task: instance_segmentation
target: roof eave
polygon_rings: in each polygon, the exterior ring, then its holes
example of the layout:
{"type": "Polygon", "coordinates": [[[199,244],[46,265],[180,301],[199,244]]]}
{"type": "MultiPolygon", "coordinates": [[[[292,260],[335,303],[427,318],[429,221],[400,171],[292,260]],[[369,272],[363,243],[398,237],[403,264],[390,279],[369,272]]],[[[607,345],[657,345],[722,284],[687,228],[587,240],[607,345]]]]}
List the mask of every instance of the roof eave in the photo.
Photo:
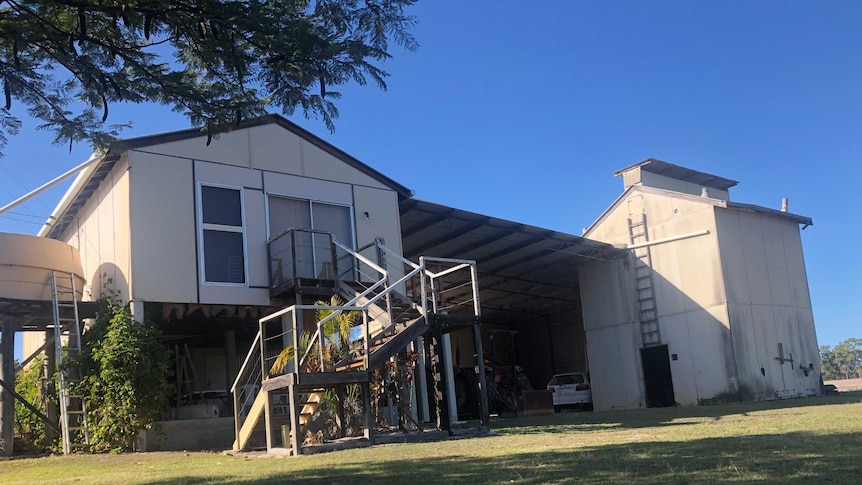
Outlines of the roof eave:
{"type": "Polygon", "coordinates": [[[805,227],[813,225],[813,220],[809,217],[756,205],[733,202],[727,202],[726,208],[729,209],[762,214],[784,219],[804,225],[805,227]]]}
{"type": "MultiPolygon", "coordinates": [[[[413,191],[397,182],[344,151],[280,115],[275,113],[242,122],[235,129],[245,129],[274,123],[308,141],[333,156],[391,188],[399,194],[399,198],[409,198],[415,195],[413,191]]],[[[109,153],[119,155],[127,151],[148,146],[173,142],[204,136],[205,134],[202,128],[191,128],[182,130],[128,139],[120,140],[112,148],[109,153]]]]}

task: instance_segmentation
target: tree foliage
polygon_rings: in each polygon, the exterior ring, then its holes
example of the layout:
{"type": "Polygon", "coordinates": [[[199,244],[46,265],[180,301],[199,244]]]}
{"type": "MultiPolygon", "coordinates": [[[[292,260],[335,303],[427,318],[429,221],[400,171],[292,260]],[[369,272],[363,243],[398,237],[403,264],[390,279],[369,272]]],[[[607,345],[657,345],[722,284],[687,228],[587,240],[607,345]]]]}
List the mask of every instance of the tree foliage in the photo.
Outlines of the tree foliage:
{"type": "Polygon", "coordinates": [[[168,406],[170,387],[166,381],[170,359],[169,351],[158,339],[158,332],[152,324],[135,322],[128,308],[103,299],[104,304],[93,325],[82,336],[82,353],[79,363],[83,378],[80,384],[87,400],[91,448],[95,451],[105,451],[114,452],[132,449],[139,431],[151,426],[168,406]]]}
{"type": "MultiPolygon", "coordinates": [[[[14,435],[19,440],[16,446],[20,445],[26,450],[41,450],[51,446],[45,440],[45,425],[43,421],[22,403],[16,399],[14,407],[14,435]]],[[[15,391],[36,408],[44,412],[42,396],[47,390],[47,386],[43,386],[43,357],[40,355],[26,366],[16,368],[15,391]]],[[[49,398],[56,400],[56,396],[50,396],[49,398]]]]}
{"type": "Polygon", "coordinates": [[[268,107],[277,107],[287,115],[299,110],[307,116],[320,116],[331,130],[338,111],[333,101],[341,97],[333,88],[352,81],[364,86],[370,81],[385,89],[387,74],[379,65],[389,57],[390,41],[412,50],[417,43],[409,31],[415,20],[404,12],[415,0],[0,0],[0,65],[5,101],[0,107],[0,145],[20,128],[22,122],[10,111],[15,103],[21,103],[31,117],[40,121],[38,128],[55,132],[57,143],[86,140],[101,148],[107,146],[123,125],[108,125],[110,104],[120,102],[157,102],[185,114],[194,125],[203,125],[210,136],[225,131],[244,119],[264,114],[268,107]]]}
{"type": "Polygon", "coordinates": [[[862,339],[856,338],[850,338],[842,342],[831,348],[826,345],[820,346],[821,367],[824,380],[847,379],[862,378],[862,339]]]}

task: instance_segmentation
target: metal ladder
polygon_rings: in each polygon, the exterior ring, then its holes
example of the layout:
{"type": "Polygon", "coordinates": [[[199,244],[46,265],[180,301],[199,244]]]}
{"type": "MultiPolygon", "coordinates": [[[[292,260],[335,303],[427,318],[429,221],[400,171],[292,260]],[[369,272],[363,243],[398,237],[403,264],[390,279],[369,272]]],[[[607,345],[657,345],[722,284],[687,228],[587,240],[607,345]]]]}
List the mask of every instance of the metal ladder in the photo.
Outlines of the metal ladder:
{"type": "Polygon", "coordinates": [[[63,365],[66,359],[77,359],[81,354],[81,332],[74,275],[70,273],[51,271],[51,290],[52,296],[56,360],[59,382],[60,415],[63,453],[68,455],[75,449],[80,449],[89,445],[89,434],[86,408],[83,396],[71,393],[70,387],[80,382],[80,372],[72,366],[63,365]],[[61,314],[61,310],[71,308],[72,312],[66,311],[61,314]],[[70,312],[74,317],[66,317],[70,312]]]}
{"type": "MultiPolygon", "coordinates": [[[[638,310],[643,346],[648,347],[662,344],[659,329],[655,294],[652,275],[652,267],[650,247],[632,248],[635,259],[635,278],[637,294],[638,310]]],[[[641,213],[634,215],[628,219],[630,240],[632,245],[642,244],[648,242],[646,214],[641,213]]]]}

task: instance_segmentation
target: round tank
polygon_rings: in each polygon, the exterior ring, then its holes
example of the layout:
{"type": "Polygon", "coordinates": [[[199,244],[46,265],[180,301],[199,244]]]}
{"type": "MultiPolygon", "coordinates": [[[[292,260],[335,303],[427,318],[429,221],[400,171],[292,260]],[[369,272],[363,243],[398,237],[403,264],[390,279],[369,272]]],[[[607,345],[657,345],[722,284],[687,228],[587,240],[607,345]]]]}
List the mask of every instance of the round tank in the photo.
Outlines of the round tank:
{"type": "Polygon", "coordinates": [[[74,274],[77,297],[80,302],[85,282],[79,253],[77,249],[61,241],[40,237],[8,233],[0,233],[0,298],[27,300],[51,300],[51,272],[55,271],[74,274]]]}

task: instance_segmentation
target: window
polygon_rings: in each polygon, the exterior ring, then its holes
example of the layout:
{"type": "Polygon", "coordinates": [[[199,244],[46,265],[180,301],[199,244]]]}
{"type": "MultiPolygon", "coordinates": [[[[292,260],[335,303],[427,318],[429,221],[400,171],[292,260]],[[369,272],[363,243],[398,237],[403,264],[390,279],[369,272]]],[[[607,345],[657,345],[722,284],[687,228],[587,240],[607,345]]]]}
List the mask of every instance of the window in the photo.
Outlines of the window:
{"type": "Polygon", "coordinates": [[[270,237],[274,238],[288,229],[313,229],[332,233],[337,241],[349,247],[353,247],[353,231],[349,206],[275,196],[269,196],[269,213],[270,237]]]}
{"type": "Polygon", "coordinates": [[[246,284],[245,246],[242,189],[207,185],[200,185],[200,209],[203,282],[211,283],[246,284]]]}
{"type": "MultiPolygon", "coordinates": [[[[354,246],[351,210],[349,206],[308,200],[274,196],[269,196],[269,222],[270,238],[276,238],[288,229],[306,229],[329,232],[335,240],[348,247],[354,246]]],[[[296,277],[321,278],[332,278],[332,270],[338,262],[332,260],[332,253],[328,237],[319,234],[303,233],[294,233],[294,255],[296,263],[296,277]]],[[[340,261],[343,251],[339,247],[336,251],[336,259],[340,261]]]]}

